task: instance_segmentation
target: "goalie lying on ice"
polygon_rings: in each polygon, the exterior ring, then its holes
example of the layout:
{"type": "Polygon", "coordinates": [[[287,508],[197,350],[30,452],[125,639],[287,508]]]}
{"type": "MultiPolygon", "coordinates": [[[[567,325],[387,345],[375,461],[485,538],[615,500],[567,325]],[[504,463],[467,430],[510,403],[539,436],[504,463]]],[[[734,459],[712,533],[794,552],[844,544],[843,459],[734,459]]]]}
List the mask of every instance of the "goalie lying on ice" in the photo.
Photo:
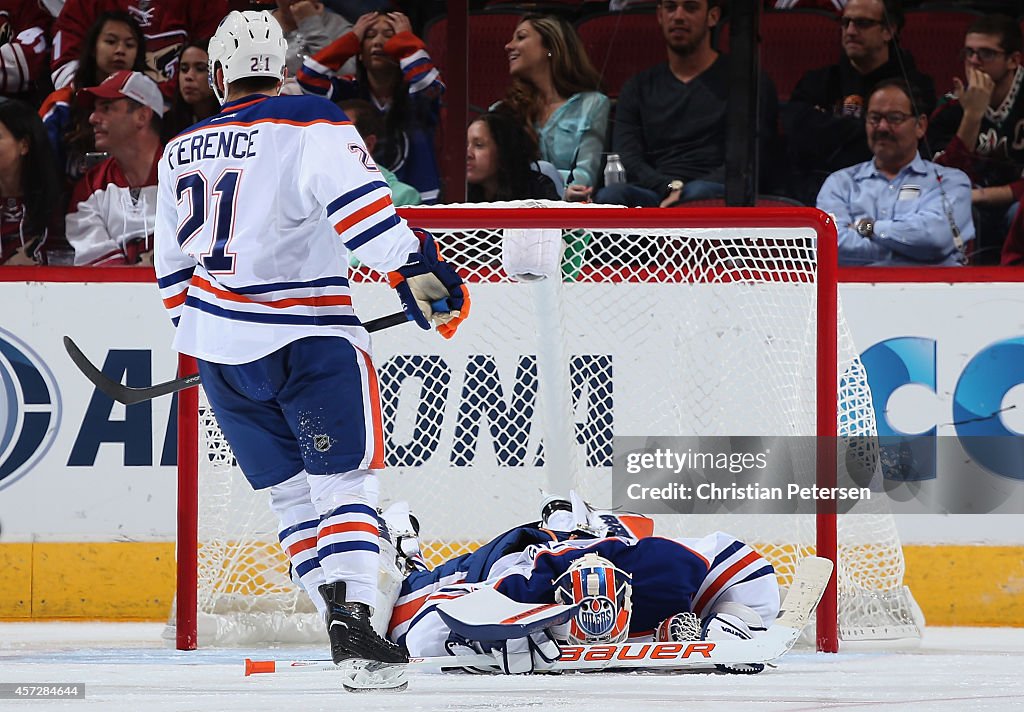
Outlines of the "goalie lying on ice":
{"type": "MultiPolygon", "coordinates": [[[[589,512],[589,523],[559,522],[566,531],[541,527],[544,522],[518,527],[503,533],[475,551],[449,560],[429,571],[413,545],[415,535],[408,526],[390,526],[405,556],[398,557],[411,569],[402,582],[391,613],[388,636],[406,647],[413,658],[481,651],[495,654],[495,672],[540,672],[559,654],[555,642],[576,645],[625,642],[750,638],[765,630],[777,616],[780,604],[779,589],[773,567],[748,545],[720,531],[701,538],[665,538],[653,535],[652,521],[641,516],[589,512]],[[465,640],[437,610],[437,605],[482,588],[492,588],[517,603],[580,604],[571,620],[518,640],[465,640]]],[[[503,614],[496,609],[488,637],[498,638],[503,614]]],[[[764,665],[732,666],[728,672],[760,672],[764,665]]]]}

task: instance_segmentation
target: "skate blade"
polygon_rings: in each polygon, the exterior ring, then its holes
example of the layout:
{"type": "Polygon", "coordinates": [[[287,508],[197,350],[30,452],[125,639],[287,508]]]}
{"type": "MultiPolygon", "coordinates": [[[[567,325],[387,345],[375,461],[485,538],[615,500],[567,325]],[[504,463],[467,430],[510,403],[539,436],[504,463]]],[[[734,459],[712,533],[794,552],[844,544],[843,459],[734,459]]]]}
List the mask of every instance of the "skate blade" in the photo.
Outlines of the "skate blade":
{"type": "Polygon", "coordinates": [[[345,660],[338,665],[344,676],[342,687],[349,692],[400,692],[405,690],[408,686],[404,664],[383,663],[378,661],[359,659],[345,660]]]}

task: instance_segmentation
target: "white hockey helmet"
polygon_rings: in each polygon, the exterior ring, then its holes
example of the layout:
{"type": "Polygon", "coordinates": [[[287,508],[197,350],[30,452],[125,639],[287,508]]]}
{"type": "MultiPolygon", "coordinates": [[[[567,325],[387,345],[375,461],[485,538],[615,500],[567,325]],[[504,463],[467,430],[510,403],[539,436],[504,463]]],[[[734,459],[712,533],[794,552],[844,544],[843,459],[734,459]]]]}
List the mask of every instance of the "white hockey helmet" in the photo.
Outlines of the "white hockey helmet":
{"type": "Polygon", "coordinates": [[[248,77],[270,77],[282,80],[285,75],[285,60],[288,46],[279,23],[268,11],[231,11],[220,23],[209,43],[208,51],[209,65],[209,79],[215,95],[222,104],[225,99],[227,85],[236,80],[248,77]],[[223,95],[216,82],[216,70],[219,66],[222,70],[224,85],[223,95]]]}
{"type": "Polygon", "coordinates": [[[588,553],[572,562],[569,568],[554,581],[556,603],[565,605],[580,604],[578,611],[569,622],[565,637],[570,645],[583,645],[619,643],[628,637],[632,606],[631,602],[632,580],[630,575],[614,566],[612,562],[594,553],[588,553]]]}

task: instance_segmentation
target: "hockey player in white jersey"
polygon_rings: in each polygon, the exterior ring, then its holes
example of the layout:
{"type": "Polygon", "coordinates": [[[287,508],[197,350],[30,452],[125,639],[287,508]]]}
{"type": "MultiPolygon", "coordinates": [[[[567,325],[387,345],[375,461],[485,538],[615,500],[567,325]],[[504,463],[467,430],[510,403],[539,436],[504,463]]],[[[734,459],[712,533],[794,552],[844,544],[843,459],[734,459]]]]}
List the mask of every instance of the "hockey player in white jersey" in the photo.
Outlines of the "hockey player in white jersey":
{"type": "MultiPolygon", "coordinates": [[[[271,506],[280,520],[280,538],[296,577],[326,620],[334,662],[357,661],[358,675],[408,660],[402,647],[375,634],[369,622],[376,595],[378,563],[377,470],[384,466],[381,412],[369,337],[352,308],[347,271],[350,251],[364,264],[387,273],[408,315],[426,330],[433,323],[444,337],[451,337],[470,310],[469,292],[453,268],[441,260],[431,235],[413,230],[395,213],[389,190],[358,133],[341,110],[320,96],[279,96],[287,48],[280,26],[268,12],[234,12],[224,18],[209,45],[210,77],[223,110],[168,143],[159,166],[155,264],[162,297],[176,327],[176,350],[196,357],[210,404],[244,474],[255,489],[269,488],[271,506]],[[433,312],[431,303],[446,298],[450,312],[433,312]]],[[[403,686],[400,667],[369,682],[368,686],[403,686]]]]}

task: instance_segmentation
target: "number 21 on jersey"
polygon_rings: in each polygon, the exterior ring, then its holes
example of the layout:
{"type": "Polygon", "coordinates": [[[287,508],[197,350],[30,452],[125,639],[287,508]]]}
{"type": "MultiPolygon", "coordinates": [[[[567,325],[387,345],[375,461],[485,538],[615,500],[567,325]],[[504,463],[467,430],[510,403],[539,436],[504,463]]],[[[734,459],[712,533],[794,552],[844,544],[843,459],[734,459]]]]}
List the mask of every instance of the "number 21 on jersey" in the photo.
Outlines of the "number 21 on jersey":
{"type": "Polygon", "coordinates": [[[208,189],[208,180],[200,170],[180,175],[175,188],[175,196],[180,210],[183,202],[187,202],[187,215],[177,228],[176,237],[179,246],[183,247],[199,233],[209,218],[213,221],[212,240],[209,248],[197,256],[203,267],[210,273],[234,273],[235,254],[228,249],[234,226],[235,198],[242,173],[242,169],[226,169],[213,184],[211,193],[208,189]]]}

